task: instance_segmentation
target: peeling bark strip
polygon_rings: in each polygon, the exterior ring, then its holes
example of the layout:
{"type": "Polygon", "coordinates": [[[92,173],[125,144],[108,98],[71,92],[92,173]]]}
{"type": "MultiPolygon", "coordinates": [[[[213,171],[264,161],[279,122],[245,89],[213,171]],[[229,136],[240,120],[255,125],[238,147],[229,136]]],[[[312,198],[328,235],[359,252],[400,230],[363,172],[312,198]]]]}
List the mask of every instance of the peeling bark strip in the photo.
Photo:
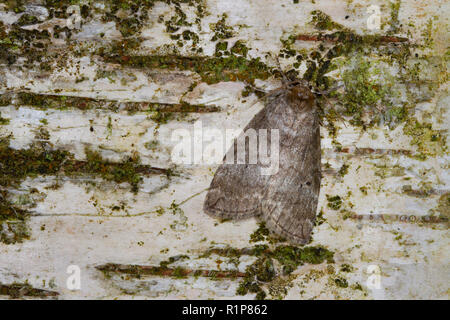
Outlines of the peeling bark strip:
{"type": "Polygon", "coordinates": [[[9,285],[1,284],[0,282],[0,295],[6,296],[10,296],[12,298],[19,298],[24,296],[31,297],[40,297],[42,298],[58,296],[59,294],[58,292],[47,290],[42,289],[34,288],[29,284],[13,283],[9,285]]]}
{"type": "Polygon", "coordinates": [[[137,277],[144,275],[149,275],[167,277],[175,277],[177,278],[192,277],[227,278],[245,277],[246,274],[238,271],[205,270],[193,269],[187,269],[182,267],[170,268],[162,266],[129,265],[123,264],[108,263],[108,264],[98,266],[95,268],[103,272],[112,272],[133,275],[137,277]]]}
{"type": "Polygon", "coordinates": [[[12,104],[18,106],[27,105],[44,109],[59,109],[74,108],[82,110],[95,109],[105,109],[114,111],[123,110],[132,112],[145,111],[174,112],[187,112],[200,113],[219,112],[221,108],[214,105],[191,104],[184,102],[174,104],[164,103],[142,102],[125,102],[114,100],[98,99],[86,97],[82,97],[62,95],[56,95],[27,92],[8,92],[0,95],[0,106],[12,104]]]}
{"type": "Polygon", "coordinates": [[[382,36],[376,35],[372,36],[370,35],[360,36],[353,33],[338,32],[330,34],[321,34],[317,35],[303,34],[297,35],[296,40],[303,41],[314,41],[337,42],[349,42],[347,41],[356,42],[369,42],[375,44],[400,43],[408,42],[408,38],[393,36],[382,36]]]}

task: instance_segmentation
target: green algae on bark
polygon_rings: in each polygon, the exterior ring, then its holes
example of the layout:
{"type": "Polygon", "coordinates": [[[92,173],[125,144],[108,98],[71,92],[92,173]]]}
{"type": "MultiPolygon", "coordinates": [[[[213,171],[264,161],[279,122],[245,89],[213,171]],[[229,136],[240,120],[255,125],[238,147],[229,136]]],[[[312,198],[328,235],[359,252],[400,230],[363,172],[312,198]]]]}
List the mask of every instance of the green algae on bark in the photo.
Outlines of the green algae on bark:
{"type": "Polygon", "coordinates": [[[276,259],[283,265],[283,274],[289,274],[295,270],[298,266],[306,263],[311,264],[319,264],[325,261],[329,263],[334,262],[333,257],[334,253],[322,247],[303,247],[305,248],[284,245],[276,248],[273,253],[275,259],[276,259]]]}
{"type": "Polygon", "coordinates": [[[142,179],[142,174],[147,173],[164,173],[169,176],[171,175],[170,170],[150,167],[141,165],[138,157],[128,157],[124,162],[111,162],[102,158],[98,152],[86,148],[86,161],[75,160],[72,154],[67,151],[55,150],[45,150],[37,147],[33,148],[16,150],[9,147],[4,141],[0,146],[0,186],[18,185],[24,179],[28,177],[35,177],[41,175],[55,175],[62,173],[69,176],[73,176],[81,174],[91,174],[116,183],[126,182],[130,184],[133,192],[137,192],[142,179]]]}
{"type": "Polygon", "coordinates": [[[13,185],[19,183],[27,177],[32,177],[40,175],[55,175],[60,169],[64,160],[65,160],[69,157],[69,153],[66,151],[45,151],[38,148],[23,149],[19,150],[13,149],[9,147],[8,142],[1,141],[0,146],[0,185],[3,186],[13,185]]]}
{"type": "MultiPolygon", "coordinates": [[[[65,40],[66,44],[74,46],[71,42],[72,35],[78,32],[77,28],[73,29],[68,26],[61,27],[60,25],[44,26],[47,30],[40,31],[36,29],[28,30],[22,27],[32,24],[40,24],[44,25],[53,18],[62,19],[71,19],[73,12],[69,12],[68,8],[72,5],[80,5],[80,11],[81,17],[80,26],[95,19],[105,23],[112,21],[122,35],[122,41],[128,43],[127,48],[131,48],[130,42],[136,43],[135,48],[141,44],[138,38],[142,29],[149,21],[149,13],[157,2],[165,3],[174,8],[174,14],[170,20],[159,22],[180,27],[190,26],[192,23],[186,21],[186,15],[181,8],[193,7],[196,16],[195,23],[201,30],[200,20],[205,14],[205,4],[203,0],[144,0],[140,1],[122,0],[106,0],[103,6],[96,6],[94,1],[65,1],[51,1],[47,0],[42,4],[48,11],[48,15],[37,18],[27,13],[21,14],[17,22],[7,28],[0,20],[0,62],[11,65],[17,62],[19,57],[24,58],[22,62],[27,68],[34,69],[39,68],[41,72],[48,72],[57,67],[65,67],[60,56],[68,54],[64,52],[58,52],[58,50],[49,50],[49,48],[56,49],[51,44],[52,38],[65,40]]],[[[193,30],[183,30],[181,35],[185,41],[191,41],[192,51],[200,53],[203,48],[196,48],[199,38],[193,30]]],[[[14,14],[19,14],[25,10],[25,4],[20,1],[7,1],[5,9],[14,14]]],[[[86,47],[83,43],[77,43],[72,51],[76,55],[82,52],[92,53],[89,43],[86,47]]]]}
{"type": "Polygon", "coordinates": [[[325,248],[319,246],[315,247],[300,247],[289,245],[280,245],[271,250],[267,247],[258,253],[256,260],[246,268],[246,274],[244,278],[240,283],[236,293],[239,295],[244,295],[250,293],[255,293],[258,300],[267,298],[265,287],[269,287],[283,279],[288,281],[282,281],[285,289],[288,287],[291,281],[290,274],[300,266],[304,264],[320,264],[324,262],[333,263],[333,259],[334,253],[325,248]],[[274,264],[275,259],[278,263],[279,267],[274,264]]]}
{"type": "MultiPolygon", "coordinates": [[[[118,163],[114,163],[104,160],[99,153],[88,149],[85,149],[87,160],[83,168],[84,171],[88,173],[95,173],[100,174],[101,177],[106,180],[110,180],[118,183],[127,182],[131,185],[133,192],[137,192],[139,185],[142,180],[142,176],[137,172],[137,168],[139,165],[139,158],[135,157],[130,157],[124,162],[118,163]]],[[[69,171],[77,171],[82,168],[76,167],[68,168],[69,171]]]]}
{"type": "Polygon", "coordinates": [[[72,154],[67,151],[55,150],[49,150],[39,147],[18,150],[10,148],[8,140],[0,140],[0,186],[4,188],[0,194],[0,242],[8,244],[20,242],[29,238],[29,231],[27,225],[28,213],[9,201],[7,188],[19,186],[22,181],[28,177],[64,174],[68,176],[76,176],[82,174],[98,176],[104,179],[118,183],[129,183],[133,192],[137,192],[142,179],[142,175],[151,173],[164,174],[170,178],[172,171],[163,169],[140,165],[139,158],[130,156],[126,161],[116,163],[104,160],[98,152],[86,149],[86,161],[75,160],[72,154]]]}
{"type": "MultiPolygon", "coordinates": [[[[10,195],[8,188],[10,186],[11,182],[5,174],[5,167],[9,164],[14,164],[14,160],[10,159],[11,153],[7,152],[8,148],[9,140],[5,139],[0,139],[0,242],[7,244],[21,243],[22,242],[30,237],[27,221],[29,215],[27,211],[21,209],[11,202],[10,195]]],[[[24,177],[19,173],[20,179],[24,177]]]]}
{"type": "MultiPolygon", "coordinates": [[[[240,282],[236,292],[239,295],[245,295],[251,293],[256,294],[255,299],[265,299],[269,294],[271,298],[279,299],[284,294],[285,295],[296,275],[290,275],[300,266],[306,264],[334,263],[334,253],[331,251],[321,246],[310,246],[302,247],[284,244],[274,245],[259,244],[252,247],[240,248],[227,247],[223,248],[212,248],[204,252],[199,258],[207,258],[213,255],[229,258],[231,263],[238,265],[240,257],[244,255],[257,258],[246,269],[245,274],[242,275],[243,279],[240,282]]],[[[264,238],[266,237],[265,226],[260,226],[264,238]]]]}
{"type": "Polygon", "coordinates": [[[10,119],[6,119],[1,116],[1,113],[0,115],[0,125],[8,125],[10,123],[10,119]]]}
{"type": "Polygon", "coordinates": [[[424,123],[420,123],[415,117],[410,117],[406,123],[403,129],[403,133],[411,137],[411,145],[415,145],[419,153],[416,158],[423,160],[430,156],[434,157],[443,154],[446,150],[446,141],[441,132],[436,130],[432,129],[432,124],[423,122],[424,123]]]}
{"type": "Polygon", "coordinates": [[[233,279],[237,277],[242,277],[245,275],[239,271],[233,270],[228,271],[222,270],[190,269],[183,266],[169,267],[169,265],[181,259],[189,259],[189,257],[185,255],[170,257],[169,259],[161,262],[159,266],[147,265],[129,265],[110,263],[103,265],[97,266],[96,269],[102,271],[107,279],[110,277],[111,273],[126,274],[132,277],[139,278],[150,275],[150,276],[171,277],[178,279],[184,279],[188,277],[207,277],[212,279],[223,278],[229,278],[233,279]]]}
{"type": "Polygon", "coordinates": [[[27,224],[28,213],[25,211],[17,207],[8,200],[8,192],[1,190],[0,193],[0,242],[7,244],[21,243],[30,237],[29,230],[27,224]]]}
{"type": "Polygon", "coordinates": [[[396,0],[390,2],[391,15],[390,28],[388,31],[388,34],[393,34],[398,32],[399,30],[400,24],[398,16],[399,16],[399,12],[401,3],[401,0],[396,0]]]}
{"type": "Polygon", "coordinates": [[[259,225],[258,229],[250,235],[250,241],[248,242],[255,242],[266,241],[270,244],[274,244],[276,243],[285,241],[286,240],[270,232],[266,227],[264,222],[260,222],[259,225]]]}
{"type": "Polygon", "coordinates": [[[228,39],[232,37],[234,33],[233,28],[227,25],[226,23],[227,15],[223,14],[221,18],[217,23],[213,24],[210,25],[211,31],[215,33],[214,34],[210,41],[216,41],[220,39],[228,39]]]}
{"type": "MultiPolygon", "coordinates": [[[[117,25],[123,37],[132,37],[137,35],[142,29],[148,19],[148,14],[157,2],[165,3],[175,8],[175,14],[165,22],[167,26],[168,31],[176,31],[182,26],[188,26],[191,24],[186,21],[186,15],[182,10],[182,4],[196,8],[196,14],[198,18],[203,16],[204,12],[204,0],[110,0],[105,0],[103,9],[94,6],[95,1],[83,1],[80,10],[81,16],[84,20],[91,16],[91,12],[100,16],[103,22],[114,21],[117,25]]],[[[71,5],[79,3],[78,1],[72,1],[68,2],[47,0],[45,4],[50,12],[50,17],[57,16],[60,18],[68,18],[67,8],[71,5]]]]}
{"type": "MultiPolygon", "coordinates": [[[[408,120],[415,101],[423,97],[411,85],[417,83],[415,68],[417,64],[412,61],[417,60],[418,55],[413,56],[412,52],[418,45],[409,43],[408,39],[394,36],[391,32],[387,35],[361,35],[332,21],[330,17],[320,11],[312,11],[312,23],[320,33],[313,35],[291,35],[286,39],[281,39],[283,46],[280,56],[286,58],[297,56],[298,62],[294,63],[294,68],[299,68],[301,62],[306,64],[307,69],[302,77],[307,80],[314,86],[323,90],[335,86],[337,79],[328,75],[331,71],[338,70],[345,85],[345,90],[343,94],[337,92],[329,95],[336,98],[336,102],[344,108],[343,112],[352,124],[364,128],[385,122],[391,127],[408,120]],[[296,40],[303,41],[315,41],[322,42],[317,49],[305,54],[304,49],[297,50],[294,44],[296,40]],[[399,73],[392,72],[392,67],[396,68],[399,73]],[[406,89],[406,100],[402,98],[406,89]]],[[[390,31],[397,31],[398,13],[401,2],[397,1],[392,4],[392,19],[394,28],[390,31]]],[[[426,90],[426,85],[436,88],[438,84],[433,80],[420,85],[420,91],[426,90]]],[[[324,115],[329,123],[334,121],[335,117],[328,114],[328,110],[324,115]]],[[[442,64],[437,64],[441,70],[445,68],[442,64]]],[[[441,71],[432,73],[441,75],[441,71]]],[[[441,76],[439,82],[446,78],[441,76]]],[[[431,90],[427,95],[433,95],[431,90]]],[[[427,59],[423,56],[420,60],[427,59]]]]}
{"type": "Polygon", "coordinates": [[[337,196],[332,196],[326,195],[328,203],[327,206],[332,209],[335,210],[337,210],[341,208],[342,203],[342,199],[340,196],[336,195],[337,196]]]}
{"type": "Polygon", "coordinates": [[[266,227],[264,223],[260,223],[258,228],[255,232],[250,235],[250,242],[257,242],[266,240],[266,237],[268,237],[270,233],[270,232],[266,227]]]}
{"type": "Polygon", "coordinates": [[[215,112],[220,111],[219,107],[212,105],[192,104],[182,101],[178,103],[169,104],[167,103],[139,102],[125,102],[117,101],[74,96],[60,95],[42,94],[30,92],[19,92],[14,95],[10,93],[0,95],[0,98],[5,100],[6,105],[11,104],[18,106],[31,106],[38,109],[45,110],[51,109],[62,110],[75,109],[84,110],[101,109],[110,110],[115,112],[122,108],[130,113],[143,112],[178,113],[194,113],[215,112]]]}
{"type": "Polygon", "coordinates": [[[270,69],[258,58],[248,60],[242,56],[208,57],[195,56],[191,57],[172,55],[151,55],[149,56],[121,56],[111,57],[106,60],[137,68],[156,69],[154,68],[176,70],[191,71],[196,72],[201,77],[202,81],[208,84],[212,84],[224,81],[244,81],[249,83],[253,83],[255,79],[268,79],[271,75],[270,69]]]}
{"type": "Polygon", "coordinates": [[[440,214],[440,218],[444,221],[448,221],[450,218],[450,193],[445,193],[440,197],[438,201],[438,205],[436,209],[435,210],[440,214]]]}
{"type": "Polygon", "coordinates": [[[337,286],[343,288],[347,288],[348,286],[348,281],[344,278],[342,276],[334,278],[334,282],[336,285],[337,286]]]}
{"type": "MultiPolygon", "coordinates": [[[[325,51],[323,46],[310,54],[306,63],[307,69],[303,77],[320,88],[328,88],[333,84],[327,73],[337,68],[344,71],[340,74],[345,85],[345,94],[337,94],[337,104],[344,107],[343,113],[347,116],[352,124],[364,128],[381,123],[385,123],[394,126],[400,123],[407,123],[404,134],[410,134],[414,132],[409,124],[415,103],[424,99],[429,100],[440,84],[446,81],[447,77],[443,76],[442,70],[446,67],[434,57],[429,58],[412,53],[419,45],[409,43],[408,39],[391,35],[399,30],[398,19],[398,13],[400,6],[400,0],[391,4],[392,19],[392,27],[387,36],[377,34],[373,35],[359,35],[349,29],[340,30],[332,33],[320,33],[312,36],[302,35],[296,37],[290,36],[291,41],[284,41],[284,46],[291,51],[293,56],[297,53],[293,48],[294,40],[319,41],[336,44],[325,51]],[[437,79],[419,79],[418,73],[422,74],[425,67],[437,69],[430,74],[437,75],[437,79]],[[398,73],[394,73],[386,67],[382,68],[383,62],[397,69],[398,73]],[[401,98],[404,94],[406,89],[406,100],[401,98]],[[431,59],[434,63],[425,63],[431,59]],[[414,88],[420,88],[419,92],[414,88]]],[[[338,29],[328,17],[322,13],[313,12],[313,22],[317,23],[316,28],[323,31],[327,30],[338,29]]],[[[331,116],[327,112],[326,116],[328,123],[333,122],[335,117],[331,116]]]]}
{"type": "Polygon", "coordinates": [[[342,25],[333,21],[330,16],[319,10],[315,10],[311,12],[312,18],[311,24],[313,24],[316,29],[321,30],[340,30],[345,29],[342,25]]]}
{"type": "Polygon", "coordinates": [[[381,80],[373,78],[372,75],[374,71],[371,72],[372,63],[359,56],[355,62],[355,67],[351,69],[345,70],[342,76],[345,84],[346,90],[342,100],[342,103],[345,108],[346,115],[352,115],[351,123],[354,124],[361,125],[363,114],[369,112],[367,108],[376,109],[379,104],[390,105],[391,103],[389,99],[392,95],[392,91],[389,85],[385,83],[381,84],[381,80]]]}

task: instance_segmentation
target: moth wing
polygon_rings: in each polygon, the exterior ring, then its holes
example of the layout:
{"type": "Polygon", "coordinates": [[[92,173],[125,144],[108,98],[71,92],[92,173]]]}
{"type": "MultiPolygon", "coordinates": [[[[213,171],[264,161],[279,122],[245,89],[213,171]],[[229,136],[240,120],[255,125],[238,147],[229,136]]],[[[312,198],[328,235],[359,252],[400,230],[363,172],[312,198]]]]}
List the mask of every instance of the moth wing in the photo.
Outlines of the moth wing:
{"type": "Polygon", "coordinates": [[[257,191],[261,189],[258,180],[247,178],[254,175],[254,168],[244,168],[244,165],[231,165],[223,164],[217,170],[205,199],[204,210],[209,215],[223,219],[243,219],[260,214],[260,210],[261,194],[257,191]]]}
{"type": "Polygon", "coordinates": [[[286,238],[292,242],[302,244],[309,242],[312,229],[314,225],[320,188],[321,175],[320,171],[321,159],[319,118],[313,110],[302,115],[295,120],[293,127],[298,134],[287,134],[289,128],[281,128],[280,164],[278,173],[268,177],[267,190],[261,206],[262,216],[266,223],[267,228],[271,231],[286,238]]]}
{"type": "MultiPolygon", "coordinates": [[[[226,164],[224,156],[224,162],[217,170],[212,181],[204,202],[204,211],[211,216],[223,219],[243,219],[260,214],[261,202],[266,182],[266,177],[260,174],[261,165],[257,164],[226,164]]],[[[265,129],[269,127],[267,121],[269,114],[268,108],[264,107],[260,112],[256,114],[246,127],[241,135],[249,129],[265,129]]],[[[228,150],[227,154],[238,148],[236,138],[232,147],[228,150]]],[[[245,151],[246,155],[250,154],[246,143],[245,151]]],[[[234,159],[236,160],[236,154],[234,159]]]]}

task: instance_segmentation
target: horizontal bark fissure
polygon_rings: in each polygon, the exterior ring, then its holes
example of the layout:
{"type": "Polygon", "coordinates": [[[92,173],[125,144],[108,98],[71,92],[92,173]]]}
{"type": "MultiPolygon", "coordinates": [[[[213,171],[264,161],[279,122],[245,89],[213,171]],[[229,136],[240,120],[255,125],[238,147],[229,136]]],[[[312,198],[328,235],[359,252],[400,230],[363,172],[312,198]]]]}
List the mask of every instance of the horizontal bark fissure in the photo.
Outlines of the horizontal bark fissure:
{"type": "Polygon", "coordinates": [[[82,110],[97,109],[104,109],[114,111],[121,110],[133,112],[146,111],[151,111],[177,113],[208,113],[221,111],[221,108],[215,105],[191,104],[186,102],[176,103],[140,102],[113,100],[93,98],[77,96],[36,93],[20,91],[15,92],[10,91],[0,95],[0,105],[30,106],[45,109],[66,109],[73,108],[82,110]]]}
{"type": "Polygon", "coordinates": [[[400,43],[405,43],[409,42],[409,39],[404,37],[383,35],[375,35],[373,36],[369,35],[361,36],[354,33],[342,32],[338,32],[330,34],[301,34],[297,35],[296,40],[303,41],[314,41],[337,42],[349,42],[347,41],[356,42],[367,42],[371,43],[375,45],[377,44],[400,43]]]}
{"type": "Polygon", "coordinates": [[[49,297],[55,297],[59,295],[59,293],[55,291],[48,290],[35,288],[30,285],[25,283],[23,284],[21,283],[3,284],[0,283],[0,295],[9,296],[12,298],[19,298],[24,296],[31,297],[38,297],[42,298],[49,297]]]}
{"type": "Polygon", "coordinates": [[[188,277],[197,277],[220,278],[229,278],[244,277],[247,275],[242,272],[231,270],[232,271],[222,270],[189,269],[181,267],[171,268],[162,266],[142,265],[131,265],[111,263],[107,263],[107,264],[96,266],[97,271],[109,272],[132,275],[138,277],[145,275],[167,277],[183,278],[188,277]]]}
{"type": "Polygon", "coordinates": [[[350,215],[350,219],[357,220],[367,222],[372,222],[393,223],[397,222],[404,223],[409,223],[416,224],[414,223],[433,224],[444,224],[448,223],[448,218],[441,216],[432,216],[428,215],[424,216],[419,216],[412,214],[408,215],[404,214],[374,214],[356,214],[350,215]]]}

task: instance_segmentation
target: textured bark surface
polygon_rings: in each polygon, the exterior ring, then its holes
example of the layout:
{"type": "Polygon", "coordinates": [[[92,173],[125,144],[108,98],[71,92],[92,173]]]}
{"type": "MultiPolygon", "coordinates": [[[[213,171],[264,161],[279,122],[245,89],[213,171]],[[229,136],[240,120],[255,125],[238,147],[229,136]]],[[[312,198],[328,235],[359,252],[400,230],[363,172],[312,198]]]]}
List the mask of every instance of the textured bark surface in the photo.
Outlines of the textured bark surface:
{"type": "Polygon", "coordinates": [[[65,1],[0,1],[0,297],[33,299],[108,298],[132,299],[199,298],[337,299],[426,298],[448,299],[449,267],[449,158],[447,149],[449,116],[448,75],[448,3],[437,1],[280,1],[258,0],[114,1],[79,1],[80,23],[65,1]],[[320,115],[322,181],[312,241],[305,246],[295,246],[272,237],[256,219],[221,222],[203,213],[203,203],[217,165],[180,165],[173,162],[171,153],[177,142],[170,138],[175,129],[185,129],[194,136],[194,125],[200,121],[204,127],[242,129],[264,107],[253,87],[270,90],[281,86],[273,56],[279,56],[282,70],[291,70],[323,91],[342,83],[346,89],[319,101],[323,110],[320,115]],[[72,291],[67,287],[68,267],[73,264],[81,269],[81,289],[72,291]],[[368,30],[369,5],[380,7],[380,30],[368,30]]]}

